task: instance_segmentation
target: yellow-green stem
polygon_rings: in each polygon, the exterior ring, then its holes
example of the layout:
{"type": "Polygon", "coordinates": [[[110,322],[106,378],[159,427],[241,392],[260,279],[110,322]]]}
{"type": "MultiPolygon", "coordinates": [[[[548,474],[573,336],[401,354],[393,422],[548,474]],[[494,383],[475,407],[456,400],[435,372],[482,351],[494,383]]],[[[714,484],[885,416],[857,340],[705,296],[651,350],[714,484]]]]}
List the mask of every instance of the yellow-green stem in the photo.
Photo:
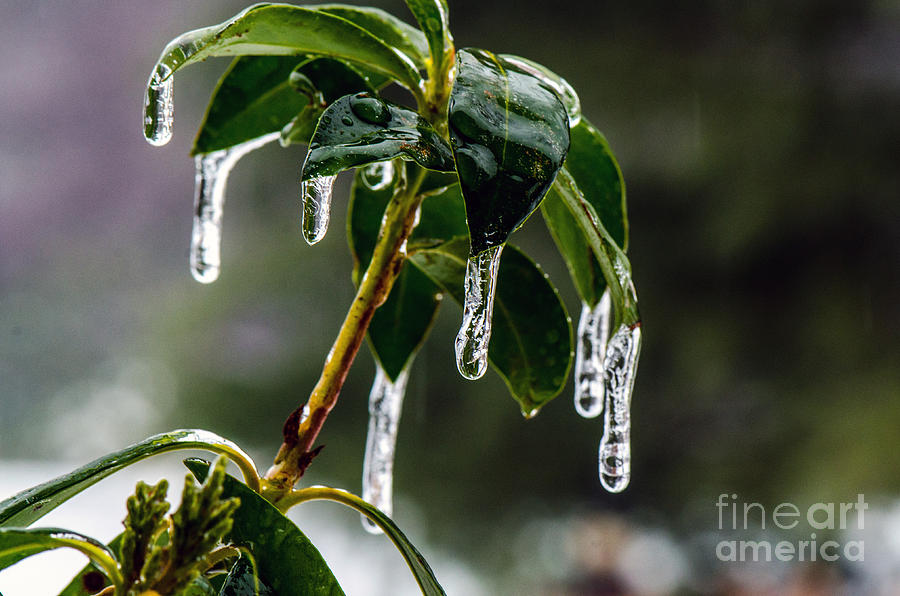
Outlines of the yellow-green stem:
{"type": "Polygon", "coordinates": [[[386,300],[406,258],[405,245],[415,225],[416,213],[422,199],[417,193],[427,171],[415,167],[416,174],[391,200],[385,212],[371,261],[359,283],[358,290],[334,343],[326,358],[322,373],[306,404],[293,412],[286,422],[283,431],[283,443],[270,470],[266,473],[262,494],[274,503],[287,494],[302,475],[316,453],[313,446],[325,420],[335,404],[349,369],[364,339],[375,310],[386,300]]]}

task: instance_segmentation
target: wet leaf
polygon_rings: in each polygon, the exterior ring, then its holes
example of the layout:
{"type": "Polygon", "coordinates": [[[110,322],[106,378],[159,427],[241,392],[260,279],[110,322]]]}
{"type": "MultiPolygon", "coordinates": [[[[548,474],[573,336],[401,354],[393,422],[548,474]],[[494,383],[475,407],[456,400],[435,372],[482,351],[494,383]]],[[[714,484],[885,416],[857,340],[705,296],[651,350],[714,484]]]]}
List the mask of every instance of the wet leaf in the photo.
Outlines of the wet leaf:
{"type": "MultiPolygon", "coordinates": [[[[620,169],[603,135],[583,118],[573,129],[571,145],[565,165],[615,243],[624,250],[627,245],[627,234],[628,228],[625,201],[625,188],[620,169]]],[[[560,252],[564,258],[575,286],[582,300],[591,306],[596,305],[607,286],[599,263],[594,255],[587,238],[559,195],[558,188],[555,184],[542,204],[542,213],[560,252]]]]}
{"type": "Polygon", "coordinates": [[[145,134],[148,139],[157,139],[157,103],[167,91],[163,83],[182,67],[216,56],[269,55],[314,55],[334,58],[360,65],[364,70],[379,73],[409,88],[417,97],[421,95],[421,78],[413,62],[364,29],[341,17],[314,9],[281,4],[257,4],[246,9],[231,19],[220,24],[188,32],[172,40],[163,51],[150,79],[145,102],[146,107],[145,134]]]}
{"type": "Polygon", "coordinates": [[[457,52],[457,75],[450,98],[449,111],[450,134],[465,203],[473,255],[506,242],[510,234],[522,224],[537,207],[562,165],[569,147],[569,129],[566,109],[553,89],[536,76],[512,67],[504,67],[496,56],[487,51],[468,48],[457,52]]]}
{"type": "MultiPolygon", "coordinates": [[[[81,569],[64,589],[60,592],[58,596],[91,596],[99,592],[105,587],[112,584],[93,563],[89,563],[81,569]]],[[[113,540],[108,543],[108,548],[115,553],[119,553],[122,538],[122,534],[118,534],[113,540]]]]}
{"type": "MultiPolygon", "coordinates": [[[[493,316],[493,329],[489,352],[489,362],[503,379],[524,413],[529,416],[557,395],[564,387],[572,360],[572,337],[571,322],[556,290],[536,263],[514,246],[507,246],[500,262],[493,316]]],[[[463,303],[463,287],[469,243],[465,237],[458,237],[436,247],[417,250],[411,257],[411,261],[458,303],[463,303]]]]}
{"type": "Polygon", "coordinates": [[[259,578],[254,565],[247,556],[242,556],[231,568],[219,593],[219,596],[269,596],[273,593],[259,578]]]}
{"type": "Polygon", "coordinates": [[[74,548],[98,564],[113,582],[121,585],[122,581],[116,565],[115,555],[110,549],[95,539],[67,530],[56,528],[36,528],[32,529],[16,528],[0,528],[0,571],[28,557],[45,551],[63,547],[74,548]]]}
{"type": "Polygon", "coordinates": [[[426,37],[433,66],[431,72],[438,73],[445,62],[452,56],[453,42],[449,26],[449,10],[446,0],[406,0],[406,4],[419,24],[426,37]]]}
{"type": "MultiPolygon", "coordinates": [[[[227,539],[234,544],[248,549],[257,562],[260,579],[278,596],[342,596],[343,592],[321,555],[296,525],[271,504],[238,480],[226,475],[222,498],[239,497],[242,504],[234,514],[232,529],[227,539]]],[[[191,459],[184,462],[200,481],[204,480],[210,465],[203,460],[191,459]]]]}
{"type": "Polygon", "coordinates": [[[325,176],[333,176],[346,169],[400,157],[414,161],[428,169],[447,171],[453,170],[453,159],[449,146],[434,130],[429,123],[413,111],[365,93],[346,96],[334,102],[323,114],[316,128],[303,168],[301,180],[305,181],[325,176]]]}
{"type": "Polygon", "coordinates": [[[425,62],[429,51],[428,42],[422,32],[381,9],[369,7],[361,7],[337,4],[324,4],[312,7],[348,20],[369,32],[389,45],[394,47],[406,54],[415,64],[420,69],[425,67],[425,62]]]}
{"type": "MultiPolygon", "coordinates": [[[[251,475],[252,461],[239,447],[230,441],[207,431],[191,429],[183,429],[155,435],[138,443],[100,458],[72,472],[21,492],[0,503],[0,527],[28,526],[70,498],[111,474],[143,459],[166,452],[188,449],[198,449],[226,455],[240,466],[246,475],[251,475]]],[[[252,469],[252,477],[257,473],[252,469]]]]}

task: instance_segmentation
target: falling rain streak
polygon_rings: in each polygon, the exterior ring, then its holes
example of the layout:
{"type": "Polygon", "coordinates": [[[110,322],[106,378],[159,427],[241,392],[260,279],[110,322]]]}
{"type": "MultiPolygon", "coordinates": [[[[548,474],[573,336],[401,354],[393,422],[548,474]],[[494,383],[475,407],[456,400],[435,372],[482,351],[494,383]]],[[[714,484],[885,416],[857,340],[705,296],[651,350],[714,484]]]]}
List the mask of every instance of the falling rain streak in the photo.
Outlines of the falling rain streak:
{"type": "Polygon", "coordinates": [[[602,413],[604,405],[604,388],[603,367],[609,333],[611,310],[611,300],[608,288],[594,307],[583,302],[578,328],[576,344],[574,405],[577,413],[584,418],[593,418],[602,413]]]}
{"type": "Polygon", "coordinates": [[[630,404],[641,344],[641,325],[630,326],[622,324],[609,342],[604,363],[605,401],[604,433],[599,448],[599,470],[601,483],[608,492],[617,493],[623,491],[630,482],[631,453],[630,444],[630,404]]]}
{"type": "Polygon", "coordinates": [[[496,281],[503,244],[487,249],[468,259],[464,284],[465,294],[463,309],[463,321],[455,341],[456,360],[459,372],[466,378],[473,380],[480,378],[487,371],[488,357],[488,350],[491,333],[491,323],[496,281]]]}
{"type": "Polygon", "coordinates": [[[195,156],[195,179],[194,212],[190,254],[190,267],[193,278],[202,283],[210,283],[218,279],[221,263],[221,242],[223,209],[228,175],[235,164],[242,156],[278,138],[279,133],[273,133],[223,150],[195,156]]]}
{"type": "Polygon", "coordinates": [[[330,211],[333,188],[336,176],[324,176],[302,181],[301,186],[302,212],[302,227],[303,237],[309,245],[314,245],[325,237],[330,219],[330,211]]]}
{"type": "MultiPolygon", "coordinates": [[[[362,481],[362,498],[375,506],[390,517],[392,513],[392,501],[393,467],[398,425],[408,378],[408,368],[403,370],[394,381],[390,379],[381,366],[377,364],[375,377],[369,397],[369,422],[362,481]]],[[[363,526],[369,533],[378,534],[383,531],[366,516],[361,516],[363,526]]]]}

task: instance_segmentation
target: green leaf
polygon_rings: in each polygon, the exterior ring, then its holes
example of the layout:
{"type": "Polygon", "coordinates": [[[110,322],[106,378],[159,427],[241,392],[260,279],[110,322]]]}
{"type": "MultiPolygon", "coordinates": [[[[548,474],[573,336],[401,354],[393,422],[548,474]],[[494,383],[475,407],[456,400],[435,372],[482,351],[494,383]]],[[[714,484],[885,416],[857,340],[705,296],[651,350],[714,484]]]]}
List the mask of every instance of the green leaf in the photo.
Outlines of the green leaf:
{"type": "Polygon", "coordinates": [[[0,571],[27,557],[49,550],[64,547],[72,548],[87,556],[98,565],[116,585],[122,585],[122,579],[117,567],[114,553],[106,546],[92,538],[67,530],[56,528],[38,528],[34,529],[12,528],[0,528],[0,571]]]}
{"type": "Polygon", "coordinates": [[[16,494],[0,503],[0,527],[28,526],[70,498],[104,478],[125,467],[154,455],[177,450],[198,449],[225,455],[240,466],[246,480],[258,486],[258,476],[250,458],[234,443],[207,431],[192,429],[183,429],[156,435],[123,449],[100,458],[72,472],[16,494]]]}
{"type": "Polygon", "coordinates": [[[424,68],[429,49],[428,43],[422,32],[381,9],[369,7],[361,7],[337,4],[324,4],[311,7],[345,19],[366,30],[389,45],[399,50],[411,58],[418,68],[424,68]]]}
{"type": "Polygon", "coordinates": [[[477,49],[462,49],[457,54],[457,75],[449,102],[449,128],[465,203],[473,255],[506,242],[510,234],[522,224],[537,207],[562,165],[569,147],[569,129],[566,109],[553,89],[538,77],[513,67],[504,67],[493,53],[477,49]]]}
{"type": "MultiPolygon", "coordinates": [[[[405,369],[428,335],[441,301],[440,289],[418,269],[404,264],[387,300],[377,309],[368,329],[369,345],[387,375],[393,380],[405,369]]],[[[354,259],[354,280],[356,284],[369,263],[385,209],[399,183],[398,175],[382,188],[372,184],[364,170],[358,170],[351,191],[348,222],[348,239],[354,259]]],[[[424,201],[420,209],[420,222],[409,242],[430,238],[445,240],[466,231],[463,207],[458,185],[424,201]]]]}
{"type": "MultiPolygon", "coordinates": [[[[625,186],[620,169],[603,135],[583,118],[572,130],[571,144],[565,165],[615,243],[625,251],[627,244],[628,227],[625,203],[625,186]]],[[[558,186],[554,185],[542,204],[542,214],[561,254],[564,258],[580,298],[592,307],[598,303],[606,287],[601,266],[594,255],[587,238],[560,196],[558,186]]]]}
{"type": "Polygon", "coordinates": [[[300,78],[304,79],[315,89],[316,100],[307,106],[282,130],[281,143],[285,147],[294,144],[308,145],[314,133],[317,122],[327,107],[335,101],[346,95],[364,91],[374,92],[374,89],[367,79],[342,62],[327,58],[311,59],[298,66],[292,74],[293,80],[300,78]]]}
{"type": "Polygon", "coordinates": [[[627,258],[608,232],[593,206],[585,197],[578,185],[565,167],[561,171],[554,188],[585,236],[601,269],[609,291],[615,312],[615,317],[612,328],[617,329],[622,325],[633,328],[641,325],[636,292],[631,276],[631,267],[627,258]]]}
{"type": "Polygon", "coordinates": [[[382,74],[408,88],[418,100],[422,98],[421,79],[413,62],[364,29],[341,17],[314,9],[281,4],[258,4],[248,8],[224,23],[188,32],[172,40],[163,51],[150,79],[145,100],[145,137],[157,144],[167,142],[170,131],[160,131],[167,126],[159,118],[172,94],[167,80],[180,68],[212,57],[251,55],[313,55],[335,58],[359,65],[365,70],[382,74]]]}
{"type": "Polygon", "coordinates": [[[446,0],[406,0],[406,4],[419,24],[427,40],[433,66],[430,70],[433,75],[440,73],[446,61],[452,56],[453,42],[449,27],[449,10],[446,0]]]}
{"type": "Polygon", "coordinates": [[[427,596],[446,596],[445,592],[438,582],[432,570],[422,555],[391,519],[375,507],[349,492],[339,489],[327,487],[311,487],[291,493],[288,507],[313,500],[331,500],[347,506],[363,514],[375,523],[392,541],[406,561],[423,594],[427,596]]]}
{"type": "Polygon", "coordinates": [[[453,169],[453,158],[449,146],[434,130],[428,122],[413,111],[365,93],[360,93],[341,98],[328,107],[321,117],[311,141],[301,177],[302,181],[327,176],[332,176],[346,169],[400,157],[415,161],[427,169],[449,171],[453,169]]]}
{"type": "MultiPolygon", "coordinates": [[[[572,358],[572,337],[571,322],[556,290],[536,263],[514,246],[507,246],[500,262],[493,314],[492,340],[489,349],[489,362],[501,376],[526,416],[535,415],[538,409],[560,393],[566,382],[572,358]]],[[[463,286],[469,244],[464,236],[453,240],[435,247],[418,250],[411,256],[411,261],[460,304],[464,301],[463,286]]]]}
{"type": "MultiPolygon", "coordinates": [[[[279,596],[342,596],[343,592],[322,557],[297,526],[267,501],[238,480],[226,476],[222,498],[239,497],[241,504],[233,517],[233,525],[228,538],[235,545],[247,548],[256,560],[260,579],[279,596]]],[[[209,468],[208,462],[195,459],[185,460],[186,465],[199,480],[204,480],[209,468]]]]}

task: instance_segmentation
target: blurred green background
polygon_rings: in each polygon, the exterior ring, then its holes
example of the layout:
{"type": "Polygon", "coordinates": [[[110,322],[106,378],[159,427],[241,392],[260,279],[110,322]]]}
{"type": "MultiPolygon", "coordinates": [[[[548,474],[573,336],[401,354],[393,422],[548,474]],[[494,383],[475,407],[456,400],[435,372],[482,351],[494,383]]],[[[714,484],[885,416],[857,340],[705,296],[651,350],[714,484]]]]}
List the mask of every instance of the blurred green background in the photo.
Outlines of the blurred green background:
{"type": "MultiPolygon", "coordinates": [[[[531,57],[563,75],[580,94],[585,115],[605,133],[626,175],[632,235],[630,251],[644,322],[645,341],[634,396],[633,481],[624,495],[606,495],[596,475],[601,423],[574,415],[570,386],[534,420],[525,422],[497,376],[467,383],[456,373],[452,345],[461,312],[448,302],[413,371],[400,430],[395,477],[397,521],[438,548],[455,553],[493,594],[699,593],[823,593],[849,586],[861,593],[896,593],[900,564],[900,248],[900,4],[893,0],[758,2],[450,2],[452,27],[458,44],[531,57]],[[766,504],[854,501],[861,492],[886,521],[883,549],[872,540],[866,565],[727,567],[715,562],[716,498],[723,492],[766,504]],[[673,580],[649,586],[620,559],[636,540],[650,541],[643,551],[652,577],[674,564],[673,580]]],[[[0,460],[64,458],[80,462],[163,429],[192,426],[214,430],[246,446],[264,468],[280,442],[280,423],[308,395],[353,293],[343,222],[347,180],[337,189],[331,231],[312,249],[299,236],[298,175],[304,151],[268,146],[245,158],[234,168],[227,193],[222,275],[211,287],[196,284],[187,269],[194,167],[187,150],[225,59],[194,66],[177,76],[175,139],[161,150],[143,142],[140,125],[142,91],[163,44],[186,30],[222,21],[246,6],[239,2],[81,2],[5,1],[0,26],[0,460]]],[[[358,491],[373,363],[362,352],[320,440],[327,446],[307,477],[358,491]]],[[[581,308],[542,222],[537,217],[512,239],[544,265],[576,319],[581,308]]],[[[401,1],[374,3],[411,21],[401,1]]]]}

